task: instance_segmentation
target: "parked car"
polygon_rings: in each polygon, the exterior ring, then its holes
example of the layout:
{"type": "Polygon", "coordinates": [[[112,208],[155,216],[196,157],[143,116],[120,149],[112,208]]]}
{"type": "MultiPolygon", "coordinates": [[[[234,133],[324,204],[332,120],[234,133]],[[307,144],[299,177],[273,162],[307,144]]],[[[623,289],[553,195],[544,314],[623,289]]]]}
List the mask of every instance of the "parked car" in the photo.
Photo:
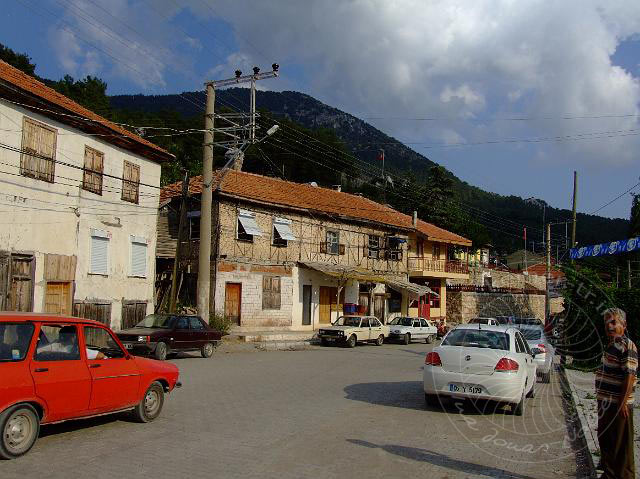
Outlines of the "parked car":
{"type": "Polygon", "coordinates": [[[537,351],[535,359],[537,367],[537,372],[540,378],[543,383],[550,383],[555,349],[544,333],[543,327],[537,326],[521,326],[520,330],[532,351],[537,351]]]}
{"type": "Polygon", "coordinates": [[[131,417],[140,422],[150,422],[157,418],[162,410],[165,394],[180,386],[178,369],[175,365],[132,356],[122,345],[110,329],[97,321],[29,313],[0,313],[0,428],[0,458],[11,459],[24,455],[32,448],[39,434],[39,425],[130,410],[131,417]]]}
{"type": "Polygon", "coordinates": [[[401,341],[405,344],[409,344],[414,339],[424,339],[426,343],[430,344],[437,338],[437,328],[431,323],[424,318],[402,317],[396,317],[389,324],[390,331],[389,338],[397,341],[401,341]]]}
{"type": "Polygon", "coordinates": [[[479,317],[477,318],[473,318],[469,320],[469,324],[483,324],[492,326],[496,326],[499,324],[497,319],[493,318],[489,318],[479,317]]]}
{"type": "Polygon", "coordinates": [[[533,317],[526,317],[522,318],[515,318],[514,323],[515,325],[519,326],[524,325],[543,326],[543,323],[541,319],[533,317]]]}
{"type": "Polygon", "coordinates": [[[522,415],[525,407],[525,398],[535,396],[536,366],[533,354],[519,330],[513,327],[476,325],[463,324],[452,329],[443,340],[441,344],[426,355],[423,376],[423,382],[426,402],[430,405],[437,405],[442,397],[481,399],[491,400],[511,405],[511,412],[516,415],[522,415]]]}
{"type": "Polygon", "coordinates": [[[152,354],[157,360],[165,360],[169,353],[181,351],[199,351],[204,358],[211,357],[217,344],[221,339],[222,333],[213,329],[198,316],[169,314],[152,314],[147,316],[133,328],[121,330],[116,333],[126,348],[134,354],[143,355],[152,354]]]}
{"type": "Polygon", "coordinates": [[[322,345],[328,345],[331,343],[338,343],[352,348],[356,346],[357,342],[372,342],[379,346],[383,344],[385,338],[389,338],[389,326],[382,324],[376,317],[370,316],[346,315],[338,318],[332,326],[320,328],[318,334],[322,345]]]}

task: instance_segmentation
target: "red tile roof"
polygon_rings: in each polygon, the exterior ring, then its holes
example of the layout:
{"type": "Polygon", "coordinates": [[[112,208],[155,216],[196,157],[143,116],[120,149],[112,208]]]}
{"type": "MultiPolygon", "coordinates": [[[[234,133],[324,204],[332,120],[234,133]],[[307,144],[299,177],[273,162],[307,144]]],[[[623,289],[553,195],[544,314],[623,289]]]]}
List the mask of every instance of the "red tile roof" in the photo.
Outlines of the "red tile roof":
{"type": "MultiPolygon", "coordinates": [[[[314,211],[326,214],[376,222],[408,230],[417,230],[429,239],[461,245],[471,245],[470,240],[419,219],[416,229],[412,224],[412,217],[361,196],[338,191],[331,189],[296,183],[250,173],[231,170],[225,175],[221,189],[222,193],[247,200],[314,211]]],[[[180,196],[182,189],[182,181],[163,188],[160,197],[161,204],[173,197],[180,196]]],[[[188,191],[193,194],[200,194],[202,190],[202,176],[191,178],[188,191]]],[[[214,173],[214,188],[220,175],[219,170],[214,173]]]]}
{"type": "MultiPolygon", "coordinates": [[[[155,154],[153,159],[157,161],[169,161],[175,159],[174,155],[145,139],[125,129],[87,109],[27,74],[0,60],[0,79],[22,90],[62,109],[65,113],[69,113],[89,119],[101,126],[113,132],[126,137],[142,147],[153,151],[155,154]]],[[[42,110],[43,116],[52,116],[52,114],[42,110]]],[[[112,142],[108,136],[103,137],[104,141],[112,142]]]]}

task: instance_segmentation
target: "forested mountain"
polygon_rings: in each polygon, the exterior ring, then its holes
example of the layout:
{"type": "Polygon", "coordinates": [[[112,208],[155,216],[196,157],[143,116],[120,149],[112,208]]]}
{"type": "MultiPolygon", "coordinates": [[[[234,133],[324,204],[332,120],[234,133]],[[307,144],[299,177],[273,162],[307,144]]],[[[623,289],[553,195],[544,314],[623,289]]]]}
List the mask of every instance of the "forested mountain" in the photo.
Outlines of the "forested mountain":
{"type": "MultiPolygon", "coordinates": [[[[308,95],[291,91],[278,92],[257,91],[257,108],[270,112],[276,118],[286,118],[312,131],[327,130],[335,135],[346,144],[346,159],[353,151],[353,156],[370,165],[368,169],[354,160],[354,169],[342,168],[345,174],[362,176],[366,195],[383,200],[380,186],[366,188],[372,181],[366,174],[380,174],[380,162],[376,159],[379,148],[384,147],[386,168],[396,177],[408,177],[412,187],[423,185],[435,163],[367,123],[349,114],[325,104],[308,95]]],[[[446,170],[444,174],[450,179],[460,208],[477,223],[481,223],[489,234],[491,243],[508,252],[521,248],[523,243],[521,225],[527,225],[529,241],[542,239],[542,211],[540,206],[528,203],[518,196],[505,196],[485,191],[461,180],[446,170]]],[[[148,96],[144,95],[122,95],[110,97],[111,107],[149,112],[178,112],[185,117],[202,115],[204,94],[200,92],[186,92],[181,95],[148,96]]],[[[577,238],[582,245],[623,238],[628,234],[629,222],[624,219],[613,219],[578,213],[577,238]]],[[[247,111],[249,103],[249,90],[233,88],[216,92],[216,107],[227,107],[247,111]]],[[[325,185],[340,182],[340,176],[331,173],[331,169],[340,169],[336,164],[326,160],[324,169],[316,165],[302,175],[290,177],[297,181],[315,181],[325,185]]],[[[402,209],[411,191],[396,182],[395,186],[387,185],[387,201],[402,209]],[[404,190],[399,197],[393,198],[394,188],[404,190]]],[[[275,151],[271,158],[278,165],[285,165],[285,174],[293,168],[299,169],[305,165],[300,157],[293,165],[282,151],[275,151]]],[[[571,210],[553,208],[547,205],[546,218],[553,221],[571,219],[571,210]]],[[[324,150],[330,157],[330,149],[308,142],[311,146],[324,150]]],[[[564,244],[563,238],[557,239],[561,255],[564,244]]],[[[553,234],[564,237],[564,229],[553,234]]],[[[298,137],[298,141],[310,141],[302,137],[298,137]]],[[[249,164],[248,169],[259,168],[249,164]]],[[[294,136],[288,135],[289,143],[294,136]]]]}

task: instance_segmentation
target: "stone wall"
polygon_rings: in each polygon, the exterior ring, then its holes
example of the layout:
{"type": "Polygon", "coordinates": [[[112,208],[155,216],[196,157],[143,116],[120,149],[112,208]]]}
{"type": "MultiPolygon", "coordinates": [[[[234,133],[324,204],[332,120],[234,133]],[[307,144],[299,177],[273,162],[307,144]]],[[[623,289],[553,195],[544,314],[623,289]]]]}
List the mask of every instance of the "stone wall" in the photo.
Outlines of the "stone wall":
{"type": "Polygon", "coordinates": [[[491,286],[498,288],[533,289],[545,290],[546,280],[545,276],[533,275],[524,275],[521,273],[516,273],[481,267],[472,267],[470,270],[469,279],[465,280],[455,281],[459,284],[466,284],[480,286],[484,286],[486,277],[491,277],[491,286]]]}
{"type": "Polygon", "coordinates": [[[492,317],[504,315],[510,315],[520,317],[536,317],[544,321],[545,309],[545,295],[486,293],[447,291],[447,322],[464,323],[475,317],[492,317]]]}

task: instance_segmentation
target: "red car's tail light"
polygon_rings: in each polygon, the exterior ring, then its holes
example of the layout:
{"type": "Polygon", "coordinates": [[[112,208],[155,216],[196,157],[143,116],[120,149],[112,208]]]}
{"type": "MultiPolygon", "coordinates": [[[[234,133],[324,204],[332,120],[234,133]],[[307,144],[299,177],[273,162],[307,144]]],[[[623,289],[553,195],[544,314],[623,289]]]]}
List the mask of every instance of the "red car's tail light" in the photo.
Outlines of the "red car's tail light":
{"type": "Polygon", "coordinates": [[[538,344],[537,347],[540,351],[541,353],[545,353],[546,351],[546,346],[543,344],[538,344]]]}
{"type": "Polygon", "coordinates": [[[507,358],[501,358],[498,362],[495,368],[495,371],[504,372],[511,372],[518,371],[519,367],[518,363],[514,360],[507,358]]]}
{"type": "Polygon", "coordinates": [[[442,366],[441,358],[437,352],[429,352],[426,356],[425,360],[425,364],[427,365],[434,366],[442,366]]]}

